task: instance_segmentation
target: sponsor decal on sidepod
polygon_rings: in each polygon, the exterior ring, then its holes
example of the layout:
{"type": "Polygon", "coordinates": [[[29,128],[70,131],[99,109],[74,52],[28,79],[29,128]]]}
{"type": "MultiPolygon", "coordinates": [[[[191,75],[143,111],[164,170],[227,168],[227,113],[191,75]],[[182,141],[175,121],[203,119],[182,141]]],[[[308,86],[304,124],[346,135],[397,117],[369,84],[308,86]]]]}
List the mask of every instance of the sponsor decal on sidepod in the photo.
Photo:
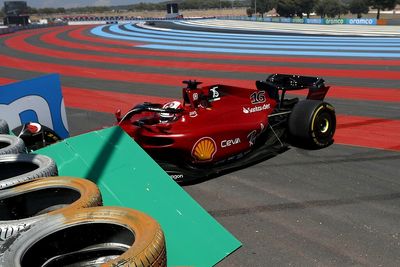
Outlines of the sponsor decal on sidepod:
{"type": "Polygon", "coordinates": [[[233,138],[235,139],[230,139],[221,141],[221,147],[223,148],[238,144],[242,143],[241,142],[240,138],[233,138]]]}
{"type": "Polygon", "coordinates": [[[249,108],[247,107],[243,107],[243,113],[248,114],[256,112],[259,112],[265,110],[270,109],[270,104],[268,103],[269,104],[265,104],[261,106],[257,106],[249,108]]]}

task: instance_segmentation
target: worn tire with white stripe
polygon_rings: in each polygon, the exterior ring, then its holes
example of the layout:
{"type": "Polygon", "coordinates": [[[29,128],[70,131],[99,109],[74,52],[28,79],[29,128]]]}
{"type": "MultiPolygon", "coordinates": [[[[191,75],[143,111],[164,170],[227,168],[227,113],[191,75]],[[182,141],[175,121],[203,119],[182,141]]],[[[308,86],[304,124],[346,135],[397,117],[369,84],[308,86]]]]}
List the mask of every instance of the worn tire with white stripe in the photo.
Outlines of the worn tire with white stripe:
{"type": "Polygon", "coordinates": [[[54,215],[53,217],[32,227],[28,235],[22,235],[5,251],[3,259],[5,266],[21,267],[48,266],[90,266],[108,266],[166,266],[166,251],[164,235],[159,224],[149,216],[141,212],[127,208],[115,207],[96,207],[94,208],[81,209],[75,212],[54,215]]]}
{"type": "Polygon", "coordinates": [[[9,134],[9,127],[6,121],[2,119],[0,119],[0,134],[9,134]]]}
{"type": "Polygon", "coordinates": [[[44,177],[55,176],[58,174],[58,170],[55,161],[49,157],[44,155],[34,154],[8,154],[4,155],[0,155],[0,190],[8,188],[44,177]]]}
{"type": "Polygon", "coordinates": [[[0,191],[0,256],[7,249],[18,235],[29,235],[29,230],[32,226],[32,224],[46,219],[56,214],[63,213],[74,212],[82,208],[98,206],[102,205],[102,200],[100,192],[97,186],[91,180],[68,177],[47,177],[47,178],[0,191]]]}
{"type": "Polygon", "coordinates": [[[0,155],[9,154],[16,154],[25,152],[25,145],[22,139],[16,136],[4,134],[0,134],[0,155]]]}

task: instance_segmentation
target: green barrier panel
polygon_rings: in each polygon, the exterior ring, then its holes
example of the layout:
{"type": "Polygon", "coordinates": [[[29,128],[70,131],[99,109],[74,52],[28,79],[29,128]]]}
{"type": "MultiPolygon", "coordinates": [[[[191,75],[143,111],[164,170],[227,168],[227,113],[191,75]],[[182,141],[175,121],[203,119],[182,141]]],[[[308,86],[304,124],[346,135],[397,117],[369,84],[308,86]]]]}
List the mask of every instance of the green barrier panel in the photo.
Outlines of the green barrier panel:
{"type": "Polygon", "coordinates": [[[212,266],[241,246],[240,242],[234,237],[213,218],[178,185],[125,133],[117,126],[67,139],[61,142],[34,152],[52,157],[57,163],[59,170],[59,175],[81,177],[90,179],[98,185],[103,195],[104,205],[109,206],[124,206],[142,211],[150,215],[160,223],[166,236],[168,266],[212,266]]]}

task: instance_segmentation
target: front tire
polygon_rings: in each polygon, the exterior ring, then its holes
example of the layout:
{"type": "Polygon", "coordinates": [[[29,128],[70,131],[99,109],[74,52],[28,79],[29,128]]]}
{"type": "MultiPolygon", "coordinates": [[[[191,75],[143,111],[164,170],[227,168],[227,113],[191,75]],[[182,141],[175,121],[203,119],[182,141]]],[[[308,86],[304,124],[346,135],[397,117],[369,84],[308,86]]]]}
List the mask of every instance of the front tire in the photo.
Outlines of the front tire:
{"type": "Polygon", "coordinates": [[[295,105],[289,118],[289,131],[295,143],[297,143],[307,148],[314,148],[318,149],[326,147],[333,143],[333,138],[336,128],[336,121],[335,110],[333,106],[326,102],[315,100],[304,100],[295,105]]]}

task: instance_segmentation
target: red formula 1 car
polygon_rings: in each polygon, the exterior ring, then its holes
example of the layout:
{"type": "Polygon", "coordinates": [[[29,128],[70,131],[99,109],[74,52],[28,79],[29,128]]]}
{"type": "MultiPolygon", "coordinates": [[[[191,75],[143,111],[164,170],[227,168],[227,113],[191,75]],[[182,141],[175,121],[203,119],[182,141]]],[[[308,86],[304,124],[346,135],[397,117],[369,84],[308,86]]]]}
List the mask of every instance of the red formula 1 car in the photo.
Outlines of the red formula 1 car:
{"type": "Polygon", "coordinates": [[[176,182],[187,182],[216,175],[229,170],[245,167],[275,155],[287,149],[290,143],[306,148],[323,148],[332,144],[336,125],[335,109],[331,105],[323,101],[329,88],[321,78],[278,74],[270,75],[265,81],[256,81],[256,89],[243,88],[218,84],[199,88],[200,81],[183,81],[187,86],[183,90],[183,100],[162,104],[144,103],[136,106],[122,116],[119,110],[116,115],[119,124],[176,182]],[[305,100],[294,98],[289,99],[285,97],[286,91],[308,89],[308,94],[305,100]]]}

